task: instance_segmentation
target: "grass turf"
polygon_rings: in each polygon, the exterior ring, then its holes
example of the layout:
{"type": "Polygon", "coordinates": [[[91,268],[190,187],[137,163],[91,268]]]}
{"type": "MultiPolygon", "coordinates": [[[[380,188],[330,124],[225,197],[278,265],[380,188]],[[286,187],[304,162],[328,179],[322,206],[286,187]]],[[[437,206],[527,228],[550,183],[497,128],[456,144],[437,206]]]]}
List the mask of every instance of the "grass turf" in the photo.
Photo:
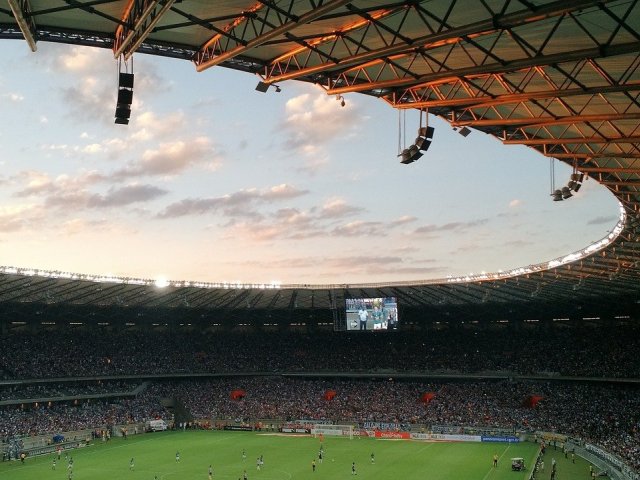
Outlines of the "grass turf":
{"type": "MultiPolygon", "coordinates": [[[[308,436],[285,436],[247,432],[188,431],[155,433],[130,437],[126,440],[114,439],[107,443],[98,441],[89,446],[69,452],[74,461],[73,480],[153,480],[156,475],[159,480],[208,480],[208,466],[213,466],[214,480],[231,480],[242,479],[245,470],[249,480],[335,479],[418,480],[453,480],[466,479],[489,480],[523,480],[528,478],[538,447],[533,443],[511,444],[469,443],[430,443],[416,441],[332,438],[324,438],[324,460],[321,465],[318,460],[319,440],[308,436]],[[511,457],[524,457],[528,468],[525,472],[511,472],[511,457]],[[264,466],[258,472],[255,462],[260,455],[264,455],[264,466]],[[492,468],[492,458],[495,452],[500,457],[498,468],[492,468]],[[357,477],[351,474],[352,461],[356,463],[357,477]],[[132,457],[136,460],[134,469],[130,471],[129,464],[132,457]],[[371,453],[375,453],[375,465],[370,461],[371,453]],[[312,460],[316,460],[316,471],[312,472],[312,460]],[[180,451],[180,462],[176,462],[176,454],[180,451]],[[246,453],[246,460],[242,458],[243,449],[246,453]]],[[[53,471],[52,467],[53,455],[29,458],[22,464],[18,461],[0,463],[0,480],[64,480],[68,478],[67,463],[63,455],[53,471]]],[[[538,480],[549,479],[552,456],[558,461],[558,478],[563,480],[584,479],[588,477],[588,464],[579,457],[573,465],[571,458],[565,459],[561,452],[548,449],[545,460],[545,471],[537,475],[538,480]]]]}

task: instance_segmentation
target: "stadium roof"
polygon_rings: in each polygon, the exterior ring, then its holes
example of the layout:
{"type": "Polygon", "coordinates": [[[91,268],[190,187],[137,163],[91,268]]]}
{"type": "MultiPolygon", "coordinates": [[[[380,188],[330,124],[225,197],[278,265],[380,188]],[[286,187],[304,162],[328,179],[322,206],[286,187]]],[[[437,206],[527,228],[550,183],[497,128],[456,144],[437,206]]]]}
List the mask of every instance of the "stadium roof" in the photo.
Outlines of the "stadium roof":
{"type": "Polygon", "coordinates": [[[0,305],[7,315],[31,315],[47,309],[67,313],[69,308],[82,315],[95,308],[179,309],[204,319],[209,311],[224,311],[233,319],[276,311],[298,321],[336,308],[346,296],[396,296],[407,311],[476,315],[503,318],[518,310],[522,316],[567,309],[598,312],[637,311],[640,293],[640,7],[638,0],[571,0],[549,1],[506,0],[396,1],[364,0],[229,0],[210,2],[183,0],[0,0],[0,38],[23,40],[34,52],[39,42],[58,42],[114,49],[114,59],[128,59],[134,52],[192,60],[197,72],[210,68],[230,68],[259,75],[263,88],[293,79],[321,85],[330,96],[358,92],[380,98],[396,109],[419,109],[444,118],[457,128],[474,128],[493,135],[506,144],[524,144],[547,156],[568,163],[581,181],[596,181],[608,188],[621,204],[621,222],[610,238],[577,254],[515,271],[479,277],[417,282],[407,285],[284,285],[280,286],[198,285],[180,281],[162,288],[135,279],[108,281],[57,273],[5,269],[0,275],[0,305]]]}

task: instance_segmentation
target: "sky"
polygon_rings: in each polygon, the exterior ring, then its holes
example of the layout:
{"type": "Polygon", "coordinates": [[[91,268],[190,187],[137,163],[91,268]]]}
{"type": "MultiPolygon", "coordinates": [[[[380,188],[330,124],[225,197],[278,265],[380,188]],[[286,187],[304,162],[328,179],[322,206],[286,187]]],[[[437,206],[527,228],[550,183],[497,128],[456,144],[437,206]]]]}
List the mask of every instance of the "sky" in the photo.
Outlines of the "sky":
{"type": "MultiPolygon", "coordinates": [[[[505,270],[551,260],[598,241],[614,228],[618,217],[618,202],[604,187],[589,179],[575,196],[560,203],[550,200],[550,160],[523,146],[506,146],[494,138],[476,130],[464,138],[443,121],[429,114],[427,122],[436,129],[431,147],[419,161],[409,165],[399,164],[398,149],[412,144],[420,122],[417,110],[401,114],[382,100],[360,94],[345,94],[345,106],[317,86],[291,80],[263,94],[255,90],[259,77],[216,66],[198,74],[191,62],[136,54],[133,60],[135,83],[130,125],[114,125],[118,68],[110,50],[40,42],[34,54],[23,41],[5,40],[0,42],[0,219],[0,265],[124,277],[212,282],[327,284],[414,281],[505,270]]],[[[569,179],[570,167],[556,161],[555,184],[562,187],[569,179]]]]}

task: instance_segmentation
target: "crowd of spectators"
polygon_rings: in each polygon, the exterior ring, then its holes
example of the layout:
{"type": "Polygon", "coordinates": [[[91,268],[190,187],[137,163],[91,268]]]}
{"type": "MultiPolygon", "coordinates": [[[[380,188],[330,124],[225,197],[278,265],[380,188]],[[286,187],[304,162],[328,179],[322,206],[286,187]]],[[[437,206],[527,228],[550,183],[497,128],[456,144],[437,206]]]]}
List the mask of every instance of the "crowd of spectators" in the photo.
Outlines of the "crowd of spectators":
{"type": "Polygon", "coordinates": [[[441,425],[507,429],[513,431],[543,431],[563,433],[600,445],[624,458],[633,468],[640,471],[640,387],[636,385],[612,385],[599,383],[508,381],[421,382],[392,380],[346,379],[307,380],[282,377],[253,377],[162,384],[163,395],[175,396],[196,418],[229,420],[246,422],[256,418],[294,421],[306,419],[329,420],[338,423],[358,422],[361,426],[369,422],[421,425],[428,429],[441,425]],[[242,399],[232,400],[232,392],[244,392],[242,399]],[[533,408],[528,401],[532,396],[541,398],[533,408]],[[424,393],[433,394],[428,401],[424,401],[424,393]]]}
{"type": "Polygon", "coordinates": [[[628,326],[607,328],[456,329],[382,333],[317,332],[304,334],[287,332],[226,333],[138,331],[107,332],[91,330],[9,334],[0,337],[0,370],[8,381],[0,382],[0,400],[52,397],[55,401],[0,407],[0,436],[49,433],[170,416],[159,399],[175,398],[196,418],[241,421],[251,418],[290,420],[306,419],[424,425],[458,425],[561,432],[587,440],[623,457],[634,469],[640,469],[640,387],[630,382],[562,381],[561,376],[599,378],[640,379],[640,328],[628,326]],[[156,379],[138,395],[56,402],[55,397],[103,395],[135,391],[143,380],[117,379],[125,375],[249,374],[259,372],[266,374],[165,381],[156,379]],[[444,373],[472,375],[459,381],[403,380],[399,374],[423,375],[444,373]],[[504,381],[480,381],[472,374],[501,371],[504,381]],[[533,409],[522,402],[531,394],[543,398],[533,409]],[[302,379],[305,373],[321,373],[325,379],[302,379]],[[378,373],[378,379],[355,378],[361,373],[378,373]],[[231,391],[242,391],[241,400],[230,399],[231,391]],[[424,393],[431,393],[429,402],[420,401],[424,393]],[[30,379],[52,379],[48,382],[30,383],[30,379]],[[523,379],[530,374],[547,381],[523,379]],[[300,377],[288,377],[284,373],[299,373],[300,377]],[[327,391],[336,392],[328,401],[327,391]],[[113,375],[116,379],[95,379],[113,375]]]}
{"type": "Polygon", "coordinates": [[[640,328],[627,326],[610,328],[556,328],[551,331],[540,328],[513,330],[428,330],[382,334],[372,333],[319,332],[310,334],[276,332],[232,333],[196,333],[128,331],[108,334],[100,331],[25,333],[0,336],[0,369],[7,378],[20,379],[145,374],[260,372],[311,372],[315,371],[449,373],[470,374],[489,371],[499,371],[522,375],[551,374],[573,376],[629,378],[640,378],[640,356],[635,354],[640,348],[640,328]]]}
{"type": "Polygon", "coordinates": [[[149,419],[169,417],[169,413],[162,407],[161,400],[157,387],[151,386],[144,393],[133,398],[63,402],[42,403],[37,405],[28,405],[8,406],[0,409],[0,438],[9,439],[15,436],[53,434],[71,431],[90,429],[112,425],[144,422],[149,419]]]}
{"type": "Polygon", "coordinates": [[[115,380],[111,381],[98,380],[94,381],[34,384],[10,384],[4,385],[0,384],[0,397],[2,401],[40,399],[49,399],[53,400],[65,397],[80,397],[96,395],[123,393],[130,393],[140,386],[140,381],[135,382],[115,380]]]}
{"type": "Polygon", "coordinates": [[[640,471],[640,386],[633,384],[611,384],[600,382],[526,381],[522,380],[419,381],[396,379],[347,379],[343,378],[309,379],[278,376],[262,376],[155,382],[133,399],[81,402],[76,405],[67,403],[0,409],[0,436],[10,437],[19,434],[40,434],[93,428],[97,426],[139,422],[154,418],[167,418],[171,415],[161,405],[161,398],[175,399],[196,419],[252,424],[257,419],[273,419],[290,422],[315,420],[364,425],[368,422],[402,425],[411,424],[418,428],[438,432],[442,426],[466,426],[481,429],[497,428],[512,431],[541,431],[563,433],[600,446],[620,456],[633,468],[640,471]],[[538,403],[534,407],[528,400],[533,396],[538,397],[538,403]]]}

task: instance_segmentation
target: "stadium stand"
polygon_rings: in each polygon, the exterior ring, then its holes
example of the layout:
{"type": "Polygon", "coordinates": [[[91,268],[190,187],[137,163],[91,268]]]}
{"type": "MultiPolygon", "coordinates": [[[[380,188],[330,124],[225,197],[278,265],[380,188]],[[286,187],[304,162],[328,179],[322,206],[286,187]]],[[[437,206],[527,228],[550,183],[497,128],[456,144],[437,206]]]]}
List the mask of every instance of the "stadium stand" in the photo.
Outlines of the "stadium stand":
{"type": "Polygon", "coordinates": [[[559,432],[600,446],[624,459],[632,467],[640,470],[640,366],[633,352],[638,350],[638,328],[631,326],[602,329],[539,331],[502,330],[398,332],[392,335],[348,335],[336,333],[296,334],[292,333],[208,334],[136,331],[106,334],[98,331],[21,333],[1,336],[1,366],[11,379],[0,381],[0,435],[7,445],[19,437],[88,429],[100,429],[157,418],[171,419],[173,413],[164,399],[171,399],[191,418],[215,425],[238,421],[251,425],[257,418],[280,422],[308,419],[358,423],[381,422],[402,428],[435,431],[460,428],[497,429],[512,432],[559,432]],[[242,390],[243,396],[230,395],[242,390]]]}
{"type": "Polygon", "coordinates": [[[636,354],[640,346],[640,328],[632,326],[620,326],[616,328],[585,328],[578,333],[575,329],[533,330],[431,330],[424,332],[394,332],[393,336],[368,335],[363,336],[324,332],[309,334],[285,333],[197,334],[189,333],[128,331],[108,334],[98,331],[12,334],[0,337],[0,366],[8,379],[15,379],[162,374],[255,372],[346,372],[453,373],[505,372],[522,375],[558,375],[576,377],[640,378],[640,359],[636,354]]]}

